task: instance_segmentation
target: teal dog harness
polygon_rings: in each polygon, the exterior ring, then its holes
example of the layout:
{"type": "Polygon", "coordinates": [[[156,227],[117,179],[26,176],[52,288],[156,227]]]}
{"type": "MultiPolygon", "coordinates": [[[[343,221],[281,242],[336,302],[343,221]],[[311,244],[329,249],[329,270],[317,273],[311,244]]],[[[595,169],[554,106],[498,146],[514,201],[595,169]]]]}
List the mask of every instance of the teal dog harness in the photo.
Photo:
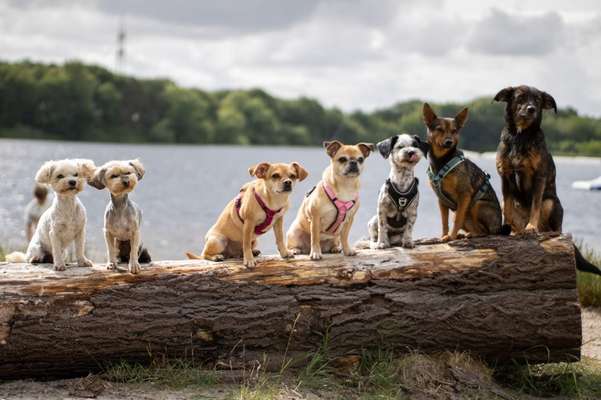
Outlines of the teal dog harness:
{"type": "MultiPolygon", "coordinates": [[[[445,206],[454,211],[457,211],[457,204],[442,190],[442,182],[446,176],[458,166],[465,161],[464,154],[460,151],[450,160],[435,174],[431,165],[428,167],[427,172],[431,185],[437,196],[445,206]]],[[[485,173],[485,177],[477,192],[476,192],[471,201],[471,204],[484,197],[487,191],[491,188],[490,181],[490,175],[485,173]]]]}

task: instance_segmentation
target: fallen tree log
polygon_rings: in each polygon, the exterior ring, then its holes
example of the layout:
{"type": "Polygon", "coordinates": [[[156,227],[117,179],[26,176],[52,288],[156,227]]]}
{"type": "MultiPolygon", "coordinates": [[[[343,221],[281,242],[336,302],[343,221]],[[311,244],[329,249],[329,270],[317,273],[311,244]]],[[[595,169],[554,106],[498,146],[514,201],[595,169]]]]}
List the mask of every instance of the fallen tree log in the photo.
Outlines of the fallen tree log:
{"type": "Polygon", "coordinates": [[[144,362],[156,356],[196,358],[204,361],[261,359],[265,355],[278,359],[311,353],[326,345],[328,356],[360,355],[363,350],[382,348],[402,352],[413,349],[426,352],[450,350],[468,351],[489,360],[504,361],[517,358],[531,362],[574,361],[580,358],[581,316],[577,295],[573,245],[569,236],[538,236],[523,237],[490,237],[456,241],[449,244],[422,244],[413,249],[361,250],[357,256],[326,255],[319,263],[302,256],[288,262],[275,257],[261,257],[256,269],[245,269],[240,262],[168,261],[156,262],[137,275],[108,271],[100,264],[91,269],[70,267],[64,272],[55,272],[50,265],[0,264],[0,378],[72,375],[100,369],[109,362],[123,360],[144,362]]]}

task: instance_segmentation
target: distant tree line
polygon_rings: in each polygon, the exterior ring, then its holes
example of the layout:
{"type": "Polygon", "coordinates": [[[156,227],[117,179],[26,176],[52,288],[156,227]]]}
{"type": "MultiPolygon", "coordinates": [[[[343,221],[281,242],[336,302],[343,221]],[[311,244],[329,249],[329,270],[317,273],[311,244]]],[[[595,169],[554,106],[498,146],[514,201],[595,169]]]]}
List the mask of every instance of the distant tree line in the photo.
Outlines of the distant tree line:
{"type": "MultiPolygon", "coordinates": [[[[307,145],[319,145],[324,139],[337,138],[349,142],[376,141],[399,132],[424,135],[425,129],[421,119],[421,101],[416,100],[400,102],[390,107],[370,112],[359,111],[346,113],[336,108],[326,108],[312,98],[285,99],[275,98],[261,89],[208,91],[183,88],[166,79],[141,79],[115,74],[104,68],[75,62],[58,65],[27,62],[0,63],[0,137],[55,139],[82,141],[108,141],[130,142],[307,145]]],[[[601,119],[579,116],[574,109],[560,109],[558,116],[546,112],[544,127],[548,143],[552,150],[559,153],[601,156],[601,119]]],[[[433,104],[439,115],[453,115],[466,104],[470,108],[469,120],[462,134],[462,148],[478,151],[495,150],[503,123],[503,104],[491,103],[491,96],[462,104],[455,103],[433,104]]]]}

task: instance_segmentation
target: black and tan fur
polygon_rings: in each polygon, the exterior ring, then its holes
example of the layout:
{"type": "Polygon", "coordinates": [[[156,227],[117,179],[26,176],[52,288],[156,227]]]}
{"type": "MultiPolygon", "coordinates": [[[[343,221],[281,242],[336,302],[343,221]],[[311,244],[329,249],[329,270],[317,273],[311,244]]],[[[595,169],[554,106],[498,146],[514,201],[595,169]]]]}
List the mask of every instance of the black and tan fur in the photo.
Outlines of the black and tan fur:
{"type": "MultiPolygon", "coordinates": [[[[439,197],[439,205],[442,222],[442,241],[453,240],[457,238],[460,230],[464,231],[470,236],[478,236],[502,233],[502,220],[501,209],[496,195],[490,184],[480,199],[474,201],[474,197],[486,179],[486,175],[479,167],[466,158],[442,180],[442,189],[448,198],[455,202],[458,209],[454,210],[455,218],[451,231],[449,232],[449,208],[439,197]]],[[[427,140],[430,166],[435,174],[458,153],[459,134],[467,119],[468,109],[464,108],[453,118],[439,118],[426,102],[423,107],[423,119],[427,129],[427,140]]]]}
{"type": "Polygon", "coordinates": [[[554,231],[562,232],[563,209],[556,192],[556,169],[553,159],[546,146],[544,135],[541,126],[543,110],[550,109],[557,111],[555,100],[547,93],[528,86],[506,87],[496,95],[494,100],[506,102],[505,119],[506,125],[502,131],[496,159],[497,170],[502,180],[503,206],[505,221],[515,233],[528,232],[554,231]]]}
{"type": "MultiPolygon", "coordinates": [[[[547,148],[541,124],[544,109],[552,109],[557,113],[556,101],[550,94],[529,86],[523,85],[515,87],[507,87],[498,92],[494,100],[506,103],[505,114],[505,126],[502,131],[496,159],[497,170],[502,180],[503,202],[503,211],[506,223],[511,225],[513,231],[517,233],[528,232],[562,231],[563,215],[563,208],[556,192],[556,168],[552,157],[547,148]]],[[[586,260],[575,245],[576,266],[578,270],[601,275],[601,270],[586,260]]]]}

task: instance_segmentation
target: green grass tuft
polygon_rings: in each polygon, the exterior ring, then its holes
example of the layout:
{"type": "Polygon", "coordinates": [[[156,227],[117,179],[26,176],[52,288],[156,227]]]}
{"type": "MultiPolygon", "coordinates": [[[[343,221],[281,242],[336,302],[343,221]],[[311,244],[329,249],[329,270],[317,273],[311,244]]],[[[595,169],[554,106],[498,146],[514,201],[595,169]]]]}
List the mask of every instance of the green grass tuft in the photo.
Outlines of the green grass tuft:
{"type": "MultiPolygon", "coordinates": [[[[581,305],[584,307],[601,307],[601,276],[596,275],[589,273],[577,272],[577,283],[580,301],[581,305]]],[[[589,247],[581,244],[577,244],[585,258],[592,263],[601,269],[601,255],[600,255],[589,247]]]]}
{"type": "Polygon", "coordinates": [[[131,363],[123,361],[109,366],[103,374],[103,378],[109,381],[123,383],[152,383],[161,386],[177,389],[186,387],[205,386],[213,385],[217,383],[216,377],[213,371],[205,369],[200,366],[190,362],[182,360],[173,360],[162,363],[157,363],[147,366],[137,363],[131,363]]]}

